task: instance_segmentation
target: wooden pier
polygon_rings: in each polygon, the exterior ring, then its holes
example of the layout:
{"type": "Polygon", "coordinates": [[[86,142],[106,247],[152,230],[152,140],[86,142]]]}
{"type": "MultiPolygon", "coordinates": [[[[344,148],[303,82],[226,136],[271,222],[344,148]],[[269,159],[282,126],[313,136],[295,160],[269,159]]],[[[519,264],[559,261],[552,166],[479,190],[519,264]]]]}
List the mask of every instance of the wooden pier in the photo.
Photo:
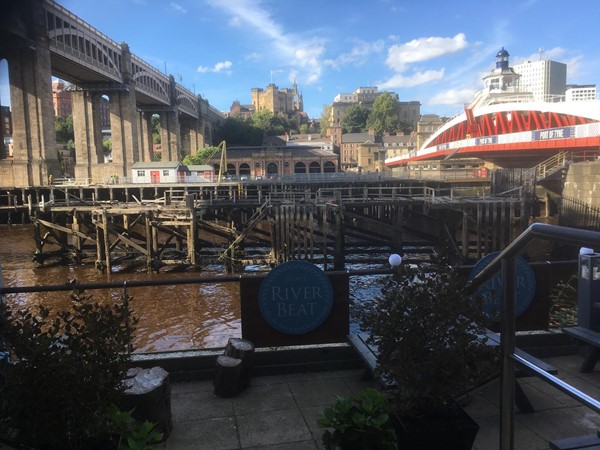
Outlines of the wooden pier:
{"type": "Polygon", "coordinates": [[[303,259],[324,265],[325,269],[343,270],[353,254],[378,247],[382,253],[398,252],[406,255],[414,245],[449,246],[460,260],[473,260],[493,251],[501,250],[528,225],[529,205],[520,198],[492,198],[483,186],[455,187],[380,182],[330,185],[267,183],[229,183],[222,185],[192,185],[58,186],[9,192],[1,199],[0,213],[14,218],[7,223],[16,223],[21,214],[33,223],[36,245],[35,260],[42,265],[60,261],[93,262],[100,270],[110,271],[116,268],[144,266],[147,271],[158,271],[165,266],[203,266],[217,262],[225,263],[230,271],[239,271],[250,265],[273,265],[293,259],[303,259]],[[402,240],[405,229],[423,238],[418,244],[402,240]]]}

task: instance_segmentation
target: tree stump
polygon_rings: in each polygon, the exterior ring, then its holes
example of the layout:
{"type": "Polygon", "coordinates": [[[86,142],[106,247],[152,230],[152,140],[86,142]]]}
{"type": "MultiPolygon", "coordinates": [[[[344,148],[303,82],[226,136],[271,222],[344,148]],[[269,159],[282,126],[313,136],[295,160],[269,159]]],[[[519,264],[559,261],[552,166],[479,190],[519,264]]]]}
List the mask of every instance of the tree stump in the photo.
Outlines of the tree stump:
{"type": "Polygon", "coordinates": [[[217,358],[217,364],[214,382],[214,393],[219,396],[224,397],[232,397],[238,394],[241,389],[241,382],[242,360],[238,358],[222,355],[217,358]]]}
{"type": "Polygon", "coordinates": [[[254,362],[254,356],[255,348],[253,343],[247,340],[239,338],[229,338],[224,355],[237,358],[242,360],[241,379],[241,389],[245,388],[249,385],[251,372],[254,362]]]}
{"type": "Polygon", "coordinates": [[[134,409],[132,415],[135,419],[143,422],[147,420],[155,424],[157,429],[163,433],[164,440],[168,437],[173,427],[171,409],[171,389],[169,373],[160,367],[155,367],[148,369],[143,369],[138,367],[128,370],[127,377],[123,382],[125,389],[119,405],[120,409],[127,411],[134,409]]]}

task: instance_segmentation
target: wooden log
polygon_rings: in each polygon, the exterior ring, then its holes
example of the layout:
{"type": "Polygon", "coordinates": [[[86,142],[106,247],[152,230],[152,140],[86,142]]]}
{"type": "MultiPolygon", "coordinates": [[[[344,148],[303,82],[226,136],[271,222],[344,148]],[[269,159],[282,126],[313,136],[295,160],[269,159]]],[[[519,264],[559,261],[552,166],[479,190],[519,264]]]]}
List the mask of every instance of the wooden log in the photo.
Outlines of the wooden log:
{"type": "Polygon", "coordinates": [[[127,411],[134,409],[132,416],[136,419],[143,422],[147,420],[155,424],[157,429],[163,433],[164,440],[168,437],[173,428],[171,409],[171,389],[169,373],[160,367],[153,367],[149,369],[138,368],[131,368],[127,373],[127,377],[123,382],[125,389],[120,402],[119,407],[123,410],[127,411]]]}
{"type": "Polygon", "coordinates": [[[214,393],[219,396],[224,397],[231,397],[235,396],[240,392],[241,388],[240,382],[241,380],[242,360],[238,358],[222,355],[217,358],[214,382],[214,393]]]}
{"type": "Polygon", "coordinates": [[[253,368],[255,347],[251,341],[239,338],[229,338],[224,355],[239,359],[242,361],[241,377],[240,382],[240,388],[245,388],[249,385],[252,368],[253,368]]]}

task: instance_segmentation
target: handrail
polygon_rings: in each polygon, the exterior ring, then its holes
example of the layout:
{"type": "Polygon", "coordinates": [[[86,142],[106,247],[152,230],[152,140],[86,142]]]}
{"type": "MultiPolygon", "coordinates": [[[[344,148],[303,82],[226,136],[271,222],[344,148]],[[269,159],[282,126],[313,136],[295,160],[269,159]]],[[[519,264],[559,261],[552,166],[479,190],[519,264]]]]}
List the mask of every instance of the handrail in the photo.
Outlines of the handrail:
{"type": "MultiPolygon", "coordinates": [[[[116,289],[154,286],[214,283],[237,282],[244,280],[260,278],[264,277],[267,273],[258,273],[254,274],[248,274],[230,275],[210,277],[196,277],[176,279],[138,280],[129,280],[108,282],[92,283],[78,283],[76,280],[66,283],[54,285],[43,285],[21,286],[9,287],[0,285],[0,295],[26,293],[71,291],[75,288],[83,290],[106,289],[116,289]]],[[[350,276],[379,275],[389,275],[396,272],[392,269],[376,269],[364,269],[333,271],[326,271],[326,275],[335,275],[346,274],[350,276]]]]}
{"type": "Polygon", "coordinates": [[[548,374],[538,367],[528,363],[515,354],[515,314],[516,294],[515,283],[516,257],[525,250],[526,246],[536,239],[541,239],[557,241],[595,248],[600,248],[600,232],[591,231],[538,223],[534,223],[511,243],[478,274],[471,281],[467,286],[471,293],[484,282],[491,278],[500,268],[503,282],[503,295],[500,319],[501,330],[500,354],[502,363],[501,374],[501,388],[500,411],[499,444],[501,450],[514,450],[514,432],[515,362],[522,364],[543,380],[558,388],[584,405],[600,413],[600,402],[557,378],[548,374]]]}

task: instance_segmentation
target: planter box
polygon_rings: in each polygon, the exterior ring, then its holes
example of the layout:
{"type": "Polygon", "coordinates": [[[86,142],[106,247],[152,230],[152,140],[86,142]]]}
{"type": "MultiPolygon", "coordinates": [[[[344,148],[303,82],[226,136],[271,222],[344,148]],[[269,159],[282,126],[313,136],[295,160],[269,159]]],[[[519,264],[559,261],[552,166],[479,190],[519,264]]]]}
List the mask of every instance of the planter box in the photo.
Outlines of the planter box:
{"type": "Polygon", "coordinates": [[[396,431],[397,437],[397,445],[399,449],[422,450],[440,449],[449,450],[470,450],[480,427],[466,412],[460,405],[453,403],[447,410],[435,412],[428,416],[418,417],[407,417],[395,416],[397,423],[396,431]]]}

